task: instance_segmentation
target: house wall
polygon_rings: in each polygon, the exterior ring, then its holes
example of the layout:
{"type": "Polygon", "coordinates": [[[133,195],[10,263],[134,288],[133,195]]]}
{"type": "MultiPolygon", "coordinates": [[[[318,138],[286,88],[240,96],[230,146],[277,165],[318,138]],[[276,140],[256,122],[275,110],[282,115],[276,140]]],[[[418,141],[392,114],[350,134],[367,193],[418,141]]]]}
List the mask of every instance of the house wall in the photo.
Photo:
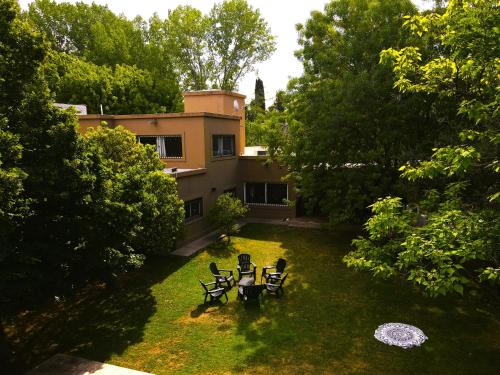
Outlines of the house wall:
{"type": "MultiPolygon", "coordinates": [[[[137,135],[181,135],[183,144],[183,156],[181,159],[177,158],[161,158],[168,168],[174,167],[187,169],[196,168],[205,168],[207,157],[207,150],[212,150],[211,139],[207,138],[206,126],[208,120],[209,126],[214,126],[214,131],[224,131],[228,134],[235,134],[237,140],[239,135],[239,118],[232,116],[226,116],[218,114],[196,113],[191,114],[168,114],[146,115],[117,115],[113,116],[107,115],[91,115],[79,116],[80,130],[83,133],[87,132],[89,128],[99,126],[103,120],[111,127],[122,126],[137,135]]],[[[237,143],[237,151],[240,147],[237,143]]]]}
{"type": "Polygon", "coordinates": [[[184,99],[184,108],[185,112],[205,112],[230,115],[238,116],[240,119],[239,125],[240,125],[238,141],[239,139],[239,149],[243,152],[246,143],[245,136],[245,96],[237,93],[225,91],[196,91],[194,92],[187,92],[183,93],[184,99]],[[238,110],[235,110],[235,100],[238,104],[238,110]]]}
{"type": "MultiPolygon", "coordinates": [[[[162,159],[168,168],[193,169],[193,171],[179,173],[175,176],[180,198],[186,201],[203,198],[203,217],[186,223],[184,239],[177,242],[179,246],[210,231],[206,218],[210,208],[214,206],[217,197],[227,190],[236,188],[238,197],[244,200],[244,182],[281,182],[281,178],[288,172],[276,164],[264,165],[265,158],[240,156],[244,153],[245,140],[244,95],[218,91],[206,92],[184,93],[186,113],[166,114],[131,115],[79,115],[80,130],[83,134],[91,127],[98,127],[104,120],[111,128],[120,125],[138,135],[181,135],[183,139],[183,158],[162,159]],[[235,135],[235,156],[213,157],[212,135],[235,135]],[[239,110],[235,111],[234,100],[238,102],[239,110]]],[[[256,217],[280,219],[295,216],[295,209],[288,207],[250,205],[250,215],[256,217]]],[[[295,200],[294,188],[289,184],[288,188],[289,200],[295,200]]]]}
{"type": "MultiPolygon", "coordinates": [[[[239,195],[241,199],[244,199],[244,194],[243,187],[245,182],[255,183],[274,182],[285,182],[281,180],[288,173],[286,167],[282,166],[275,162],[271,163],[266,163],[266,157],[248,157],[242,156],[239,161],[239,170],[240,188],[239,195]]],[[[279,219],[292,218],[296,216],[296,211],[294,207],[273,206],[267,205],[249,204],[250,209],[249,216],[262,218],[279,219]]],[[[294,186],[291,182],[287,182],[288,190],[288,201],[295,201],[296,197],[294,186]]]]}

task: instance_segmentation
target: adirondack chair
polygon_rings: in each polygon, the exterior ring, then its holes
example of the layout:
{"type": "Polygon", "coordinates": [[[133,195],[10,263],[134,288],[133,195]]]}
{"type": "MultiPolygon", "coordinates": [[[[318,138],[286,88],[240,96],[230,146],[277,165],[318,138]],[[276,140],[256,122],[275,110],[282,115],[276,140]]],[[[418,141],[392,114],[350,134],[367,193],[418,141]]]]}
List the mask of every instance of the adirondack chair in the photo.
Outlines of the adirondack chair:
{"type": "Polygon", "coordinates": [[[218,269],[216,263],[212,262],[209,266],[210,270],[212,273],[214,277],[217,284],[226,283],[228,288],[231,288],[231,284],[232,282],[234,286],[235,285],[235,281],[232,270],[222,269],[218,269]],[[222,275],[221,272],[229,273],[228,274],[228,276],[222,275]]]}
{"type": "Polygon", "coordinates": [[[217,284],[217,282],[213,282],[205,283],[200,280],[199,280],[205,292],[204,304],[205,303],[207,302],[207,298],[210,297],[210,302],[212,302],[218,300],[223,296],[225,296],[227,303],[228,299],[225,289],[217,284]],[[211,286],[214,285],[214,287],[208,287],[211,286]]]}
{"type": "Polygon", "coordinates": [[[238,278],[240,281],[242,277],[246,276],[250,276],[254,278],[255,280],[256,276],[256,266],[250,259],[250,255],[248,254],[240,254],[238,257],[238,263],[237,268],[238,274],[238,278]]]}
{"type": "Polygon", "coordinates": [[[285,274],[284,277],[280,278],[273,278],[269,280],[272,282],[266,282],[265,287],[267,292],[277,294],[275,295],[279,297],[279,293],[283,294],[284,293],[283,286],[284,283],[288,275],[289,274],[285,274]]]}
{"type": "Polygon", "coordinates": [[[276,264],[277,265],[268,266],[264,266],[262,270],[261,278],[261,282],[262,284],[262,279],[265,278],[267,284],[271,278],[280,278],[286,266],[286,260],[282,258],[279,258],[276,264]],[[275,269],[275,272],[268,272],[268,270],[272,270],[270,269],[275,269]]]}

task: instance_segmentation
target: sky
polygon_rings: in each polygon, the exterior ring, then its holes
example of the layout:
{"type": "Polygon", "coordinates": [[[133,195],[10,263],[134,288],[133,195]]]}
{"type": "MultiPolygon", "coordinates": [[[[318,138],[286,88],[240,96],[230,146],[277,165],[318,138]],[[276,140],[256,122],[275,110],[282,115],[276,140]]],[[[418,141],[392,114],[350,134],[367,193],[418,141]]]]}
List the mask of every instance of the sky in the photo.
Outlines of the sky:
{"type": "MultiPolygon", "coordinates": [[[[297,33],[295,27],[296,23],[304,23],[309,17],[311,10],[323,10],[328,0],[247,0],[250,5],[259,9],[263,18],[267,21],[272,33],[276,37],[277,49],[270,59],[257,65],[254,71],[247,74],[239,84],[239,92],[247,96],[247,103],[253,98],[255,82],[257,75],[263,80],[265,89],[266,101],[268,105],[272,104],[277,90],[285,89],[290,77],[300,76],[302,72],[302,65],[293,54],[299,47],[297,41],[297,33]]],[[[162,18],[166,18],[169,10],[181,5],[192,5],[207,14],[214,4],[222,1],[219,0],[94,0],[96,4],[107,5],[114,13],[123,13],[128,19],[139,15],[146,19],[156,12],[162,18]]],[[[429,0],[412,0],[421,9],[430,8],[433,2],[429,0]]],[[[21,8],[26,9],[31,0],[20,0],[21,8]]],[[[79,0],[91,4],[93,0],[79,0]]],[[[77,0],[64,0],[73,3],[77,0]]],[[[59,0],[55,2],[64,2],[59,0]]]]}

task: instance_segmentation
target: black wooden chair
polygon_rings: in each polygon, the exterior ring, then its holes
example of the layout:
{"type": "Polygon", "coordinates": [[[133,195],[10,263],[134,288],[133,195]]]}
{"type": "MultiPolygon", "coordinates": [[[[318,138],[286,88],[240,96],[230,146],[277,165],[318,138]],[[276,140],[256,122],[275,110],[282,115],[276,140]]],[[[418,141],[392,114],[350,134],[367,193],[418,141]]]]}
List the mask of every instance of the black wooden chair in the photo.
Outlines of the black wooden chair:
{"type": "Polygon", "coordinates": [[[209,265],[210,270],[215,278],[217,284],[226,283],[228,288],[231,288],[231,281],[235,286],[235,281],[232,270],[222,269],[218,269],[217,265],[213,262],[209,265]],[[228,276],[222,275],[221,272],[224,272],[229,274],[228,276]]]}
{"type": "Polygon", "coordinates": [[[282,295],[284,293],[283,286],[284,283],[288,275],[289,274],[285,274],[284,277],[280,278],[276,278],[276,277],[270,279],[270,282],[266,282],[265,287],[267,292],[277,294],[275,295],[279,297],[280,291],[282,295]]]}
{"type": "Polygon", "coordinates": [[[238,263],[237,268],[238,274],[238,278],[240,281],[242,277],[246,276],[250,276],[254,278],[255,280],[256,276],[256,266],[250,259],[250,255],[248,254],[240,254],[238,257],[238,263]]]}
{"type": "Polygon", "coordinates": [[[246,286],[239,286],[238,291],[238,299],[240,299],[246,302],[249,301],[258,301],[260,296],[265,288],[265,286],[263,285],[250,285],[246,286]]]}
{"type": "Polygon", "coordinates": [[[286,260],[282,258],[279,258],[276,264],[277,265],[269,266],[264,266],[262,270],[261,278],[261,282],[262,284],[262,279],[265,278],[267,284],[271,278],[280,278],[286,266],[286,260]],[[268,270],[272,270],[270,269],[275,269],[275,272],[268,272],[268,270]]]}
{"type": "Polygon", "coordinates": [[[203,283],[200,279],[200,282],[205,292],[204,304],[205,303],[207,302],[207,298],[210,297],[210,302],[216,301],[218,300],[223,296],[225,296],[227,303],[228,299],[225,289],[223,287],[219,286],[217,282],[215,282],[203,283]],[[209,288],[209,286],[212,286],[213,284],[214,286],[209,288]]]}

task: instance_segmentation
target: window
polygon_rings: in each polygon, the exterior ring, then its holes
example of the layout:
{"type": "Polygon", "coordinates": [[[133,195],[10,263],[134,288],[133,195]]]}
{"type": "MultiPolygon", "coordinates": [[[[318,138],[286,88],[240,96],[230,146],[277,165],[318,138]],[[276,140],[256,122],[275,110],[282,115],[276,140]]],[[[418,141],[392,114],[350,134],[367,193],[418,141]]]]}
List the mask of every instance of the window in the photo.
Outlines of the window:
{"type": "Polygon", "coordinates": [[[139,143],[144,144],[156,146],[157,143],[156,138],[157,137],[151,136],[145,136],[147,137],[139,136],[141,137],[137,137],[137,141],[138,139],[139,143]]]}
{"type": "Polygon", "coordinates": [[[287,204],[284,201],[288,199],[288,187],[286,183],[245,183],[245,203],[256,204],[274,205],[278,205],[282,206],[287,204]]]}
{"type": "Polygon", "coordinates": [[[287,198],[287,184],[277,183],[268,183],[267,185],[266,183],[267,191],[267,204],[277,204],[281,205],[285,204],[284,202],[287,198]]]}
{"type": "Polygon", "coordinates": [[[245,202],[248,203],[257,203],[264,204],[266,203],[265,196],[265,183],[246,183],[245,188],[245,202]]]}
{"type": "Polygon", "coordinates": [[[213,135],[213,157],[231,156],[235,156],[235,135],[213,135]]]}
{"type": "Polygon", "coordinates": [[[185,214],[185,222],[189,222],[195,219],[203,216],[203,199],[201,198],[200,198],[184,202],[185,214]]]}
{"type": "Polygon", "coordinates": [[[137,136],[139,143],[144,144],[154,145],[161,158],[182,158],[183,155],[182,150],[182,137],[179,135],[170,135],[166,136],[137,136]]]}

